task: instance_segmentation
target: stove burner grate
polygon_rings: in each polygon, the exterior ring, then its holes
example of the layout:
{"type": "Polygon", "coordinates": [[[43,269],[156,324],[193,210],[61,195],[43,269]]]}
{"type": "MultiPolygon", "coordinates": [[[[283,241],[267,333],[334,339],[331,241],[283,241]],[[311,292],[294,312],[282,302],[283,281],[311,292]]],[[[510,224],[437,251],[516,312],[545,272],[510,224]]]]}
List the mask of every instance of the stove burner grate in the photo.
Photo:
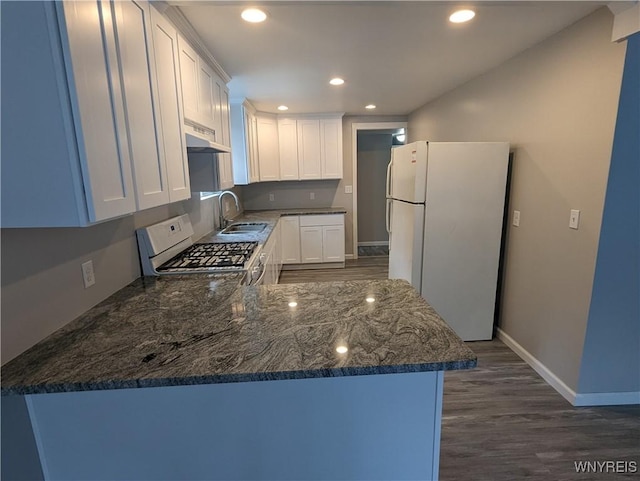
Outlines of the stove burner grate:
{"type": "Polygon", "coordinates": [[[257,245],[257,242],[243,242],[239,243],[222,243],[194,244],[158,268],[157,271],[170,271],[196,269],[200,270],[222,268],[228,269],[232,268],[243,269],[245,264],[251,256],[257,245]]]}

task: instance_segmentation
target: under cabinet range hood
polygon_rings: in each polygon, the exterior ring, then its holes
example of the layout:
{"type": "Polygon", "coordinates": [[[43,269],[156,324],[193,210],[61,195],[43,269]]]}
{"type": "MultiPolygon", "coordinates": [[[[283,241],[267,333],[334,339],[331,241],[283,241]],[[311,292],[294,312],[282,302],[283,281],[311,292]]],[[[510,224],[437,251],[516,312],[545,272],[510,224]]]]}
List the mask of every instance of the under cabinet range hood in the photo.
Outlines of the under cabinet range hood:
{"type": "Polygon", "coordinates": [[[226,153],[232,152],[230,148],[215,141],[215,131],[185,123],[184,127],[185,131],[187,152],[192,152],[226,153]]]}

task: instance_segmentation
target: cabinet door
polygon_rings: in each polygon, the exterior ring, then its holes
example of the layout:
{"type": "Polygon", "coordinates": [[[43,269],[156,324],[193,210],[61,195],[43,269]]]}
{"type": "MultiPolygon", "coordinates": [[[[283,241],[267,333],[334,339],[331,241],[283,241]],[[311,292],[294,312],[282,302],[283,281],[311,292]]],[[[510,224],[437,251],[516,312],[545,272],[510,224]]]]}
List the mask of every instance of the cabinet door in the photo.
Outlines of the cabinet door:
{"type": "Polygon", "coordinates": [[[116,38],[120,60],[123,89],[126,107],[127,127],[132,161],[137,204],[137,209],[141,210],[169,203],[169,192],[167,180],[165,159],[161,148],[162,136],[160,125],[156,125],[154,98],[157,88],[154,67],[154,54],[151,36],[149,4],[144,1],[130,0],[132,1],[109,2],[103,1],[103,8],[112,9],[116,25],[116,38]]]}
{"type": "Polygon", "coordinates": [[[72,97],[72,107],[74,111],[76,136],[78,141],[89,219],[94,222],[134,212],[136,205],[123,99],[117,59],[111,10],[106,8],[102,13],[98,2],[65,2],[56,4],[61,14],[59,18],[61,32],[67,43],[64,50],[70,84],[77,94],[72,97]]]}
{"type": "Polygon", "coordinates": [[[198,57],[198,84],[197,88],[198,96],[198,112],[201,124],[216,132],[216,141],[220,141],[221,136],[219,135],[220,121],[220,109],[218,89],[220,88],[217,77],[210,66],[198,57]]]}
{"type": "Polygon", "coordinates": [[[287,119],[283,118],[278,120],[278,132],[280,156],[280,180],[299,180],[298,154],[297,125],[295,119],[287,119]]]}
{"type": "Polygon", "coordinates": [[[249,135],[248,133],[249,140],[250,159],[249,178],[250,182],[259,182],[260,178],[260,173],[259,160],[257,146],[257,119],[253,114],[249,114],[249,135]]]}
{"type": "MultiPolygon", "coordinates": [[[[220,123],[221,143],[227,146],[231,146],[230,120],[229,92],[225,85],[221,92],[220,112],[220,123]]],[[[219,179],[220,189],[226,190],[234,186],[233,168],[232,153],[225,153],[223,154],[218,154],[219,174],[219,179]]]]}
{"type": "Polygon", "coordinates": [[[275,181],[280,179],[279,158],[278,133],[278,126],[275,118],[261,115],[256,116],[257,148],[259,165],[260,181],[275,181]]]}
{"type": "Polygon", "coordinates": [[[342,170],[343,166],[342,159],[342,119],[322,119],[320,122],[320,137],[321,157],[322,179],[341,179],[343,176],[342,170]]]}
{"type": "Polygon", "coordinates": [[[184,39],[180,37],[178,42],[179,56],[179,65],[182,90],[182,97],[184,112],[184,117],[194,122],[200,123],[198,108],[199,93],[198,92],[198,57],[196,53],[184,39]]]}
{"type": "Polygon", "coordinates": [[[322,236],[323,254],[322,262],[343,262],[345,259],[345,248],[344,225],[333,225],[329,226],[322,226],[322,236]]]}
{"type": "Polygon", "coordinates": [[[320,121],[311,119],[297,120],[298,160],[299,158],[299,179],[320,179],[322,175],[321,167],[320,138],[320,121]]]}
{"type": "Polygon", "coordinates": [[[171,202],[190,198],[190,191],[188,165],[183,128],[183,121],[179,58],[177,39],[177,31],[155,8],[151,8],[152,31],[155,54],[155,63],[158,86],[158,104],[160,113],[162,137],[162,147],[167,166],[167,175],[171,202]]]}
{"type": "Polygon", "coordinates": [[[320,226],[305,226],[300,228],[301,263],[318,263],[323,262],[323,228],[320,226]]]}
{"type": "Polygon", "coordinates": [[[283,216],[280,220],[280,232],[281,260],[283,264],[297,264],[301,262],[301,248],[300,237],[299,216],[283,216]]]}

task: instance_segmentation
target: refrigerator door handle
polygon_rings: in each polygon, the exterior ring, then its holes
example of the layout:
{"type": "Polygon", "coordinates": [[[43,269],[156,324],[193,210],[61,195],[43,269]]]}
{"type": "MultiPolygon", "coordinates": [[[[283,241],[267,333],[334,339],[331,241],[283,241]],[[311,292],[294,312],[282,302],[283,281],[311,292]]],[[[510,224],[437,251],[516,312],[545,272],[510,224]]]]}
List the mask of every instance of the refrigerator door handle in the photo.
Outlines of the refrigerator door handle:
{"type": "Polygon", "coordinates": [[[391,197],[391,171],[393,159],[388,164],[387,168],[386,181],[386,196],[387,198],[391,197]]]}
{"type": "Polygon", "coordinates": [[[386,210],[386,218],[385,216],[386,223],[386,227],[387,233],[391,233],[391,217],[392,211],[391,213],[392,205],[392,201],[389,199],[387,199],[386,210]]]}

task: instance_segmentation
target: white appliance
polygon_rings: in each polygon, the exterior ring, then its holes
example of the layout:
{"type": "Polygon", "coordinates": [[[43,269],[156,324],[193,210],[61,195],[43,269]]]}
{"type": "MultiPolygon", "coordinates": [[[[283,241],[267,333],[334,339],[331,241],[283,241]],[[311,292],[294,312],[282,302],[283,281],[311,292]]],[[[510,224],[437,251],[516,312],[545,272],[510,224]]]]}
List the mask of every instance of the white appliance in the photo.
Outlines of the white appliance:
{"type": "Polygon", "coordinates": [[[389,233],[389,278],[405,279],[411,283],[463,340],[487,340],[492,339],[509,158],[509,143],[460,143],[420,141],[393,148],[387,171],[387,229],[389,233]]]}
{"type": "Polygon", "coordinates": [[[143,274],[147,276],[155,276],[175,274],[191,274],[237,272],[244,272],[243,283],[251,285],[261,284],[266,271],[264,264],[265,259],[257,242],[226,242],[194,243],[192,239],[194,232],[188,215],[184,214],[153,225],[138,229],[136,232],[143,274]]]}

